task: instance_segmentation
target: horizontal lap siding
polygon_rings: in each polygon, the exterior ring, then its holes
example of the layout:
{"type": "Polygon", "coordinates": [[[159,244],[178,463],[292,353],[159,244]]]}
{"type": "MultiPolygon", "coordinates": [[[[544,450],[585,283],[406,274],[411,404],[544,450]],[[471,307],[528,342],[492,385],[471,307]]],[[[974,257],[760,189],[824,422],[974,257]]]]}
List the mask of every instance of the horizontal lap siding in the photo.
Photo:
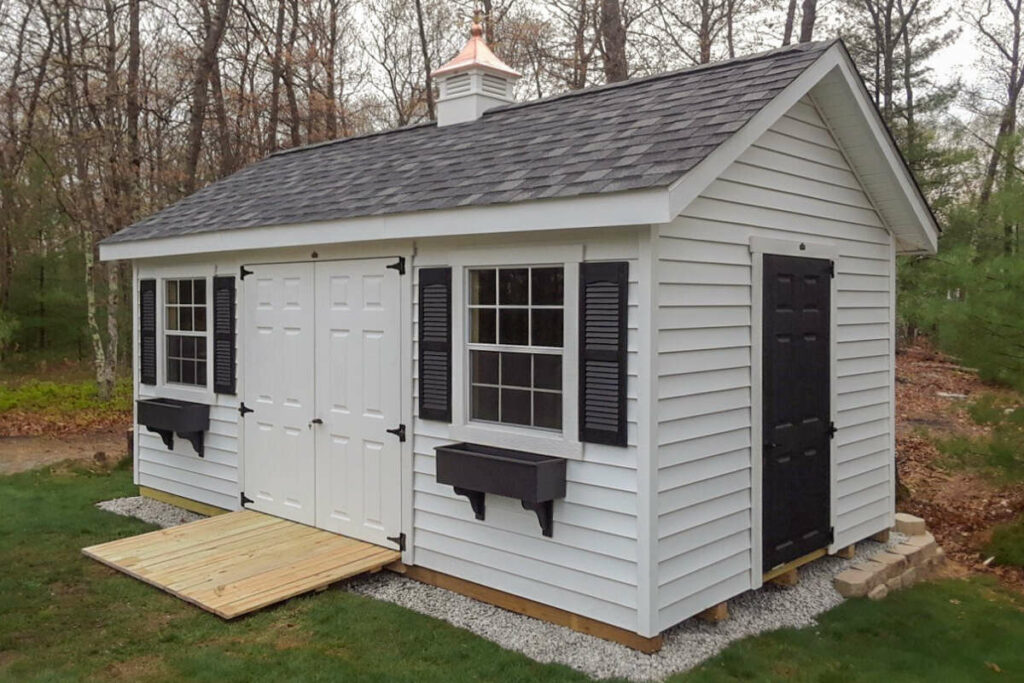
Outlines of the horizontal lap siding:
{"type": "Polygon", "coordinates": [[[892,459],[890,337],[890,239],[815,108],[803,101],[760,138],[673,222],[661,227],[658,245],[657,417],[658,421],[658,609],[661,628],[666,628],[750,587],[753,574],[752,485],[751,453],[752,397],[751,359],[753,331],[751,236],[812,241],[837,247],[837,415],[836,544],[845,545],[885,527],[892,508],[890,470],[892,459]]]}
{"type": "MultiPolygon", "coordinates": [[[[233,511],[239,507],[241,486],[240,454],[243,425],[238,412],[239,397],[235,395],[215,394],[197,391],[193,401],[210,404],[210,428],[204,435],[204,457],[200,458],[188,441],[175,435],[172,449],[165,448],[160,436],[136,424],[137,457],[136,464],[136,481],[139,485],[233,511]]],[[[185,398],[183,394],[170,392],[161,385],[146,385],[136,383],[136,396],[141,399],[162,397],[185,398]]],[[[164,278],[168,270],[154,270],[140,265],[138,278],[164,278]]],[[[180,277],[199,277],[203,273],[195,271],[194,264],[183,264],[180,277]]],[[[241,282],[237,282],[236,330],[238,326],[237,314],[241,307],[241,282]]],[[[242,366],[240,347],[236,338],[237,371],[240,379],[242,366]]],[[[233,274],[238,271],[233,267],[224,266],[223,272],[233,274]]],[[[189,392],[188,388],[174,387],[177,392],[189,392]]],[[[207,370],[212,377],[212,361],[207,370]]]]}
{"type": "MultiPolygon", "coordinates": [[[[234,397],[222,396],[210,410],[210,429],[204,437],[204,458],[199,458],[188,441],[175,435],[172,450],[167,449],[159,436],[140,425],[136,427],[138,446],[137,477],[140,485],[227,509],[237,509],[239,498],[239,434],[241,427],[234,397]]],[[[159,396],[159,388],[142,385],[140,389],[140,398],[159,396]]]]}
{"type": "MultiPolygon", "coordinates": [[[[543,537],[535,513],[522,509],[520,501],[488,494],[485,521],[476,521],[466,497],[456,496],[451,487],[436,483],[434,447],[452,442],[446,424],[416,419],[414,423],[413,538],[415,564],[632,630],[637,630],[637,527],[638,353],[638,286],[635,260],[630,260],[627,409],[628,448],[585,444],[583,459],[567,461],[567,497],[554,503],[554,537],[543,537]]],[[[414,281],[414,303],[419,290],[414,281]]]]}

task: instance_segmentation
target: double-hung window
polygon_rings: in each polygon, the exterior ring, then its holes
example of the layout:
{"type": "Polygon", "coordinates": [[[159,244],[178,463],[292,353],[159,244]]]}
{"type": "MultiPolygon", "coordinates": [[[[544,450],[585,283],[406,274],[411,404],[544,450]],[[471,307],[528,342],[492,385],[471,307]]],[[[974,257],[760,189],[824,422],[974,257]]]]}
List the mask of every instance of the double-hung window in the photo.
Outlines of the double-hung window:
{"type": "Polygon", "coordinates": [[[166,363],[165,378],[168,383],[205,387],[207,383],[207,283],[205,278],[165,280],[164,313],[164,344],[166,363]]]}
{"type": "Polygon", "coordinates": [[[471,421],[505,424],[561,432],[563,424],[563,372],[565,283],[564,268],[560,266],[517,266],[513,267],[473,268],[468,271],[468,285],[469,415],[471,421]]]}

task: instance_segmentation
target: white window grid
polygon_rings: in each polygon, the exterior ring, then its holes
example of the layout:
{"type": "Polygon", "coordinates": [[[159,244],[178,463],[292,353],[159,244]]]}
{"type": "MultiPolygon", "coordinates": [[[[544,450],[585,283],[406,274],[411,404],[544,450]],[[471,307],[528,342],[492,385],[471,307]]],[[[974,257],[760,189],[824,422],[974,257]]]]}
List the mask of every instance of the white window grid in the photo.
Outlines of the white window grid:
{"type": "Polygon", "coordinates": [[[199,387],[208,386],[210,371],[209,355],[208,350],[202,359],[182,355],[172,356],[170,352],[170,337],[191,337],[197,339],[196,345],[201,343],[206,350],[209,328],[208,322],[210,293],[208,280],[203,277],[164,278],[163,285],[164,365],[165,381],[170,384],[199,387]],[[205,370],[205,378],[203,382],[195,382],[173,381],[169,379],[169,366],[172,361],[187,361],[204,364],[205,370]],[[170,302],[168,294],[171,284],[178,290],[181,282],[191,282],[193,290],[190,303],[181,303],[179,299],[180,295],[175,295],[175,302],[170,302]],[[204,282],[203,303],[195,303],[195,282],[204,282]],[[203,330],[195,330],[195,309],[202,309],[203,330]],[[181,329],[182,313],[187,311],[193,329],[187,330],[181,329]],[[170,322],[170,310],[177,311],[177,324],[173,327],[170,322]]]}
{"type": "MultiPolygon", "coordinates": [[[[472,408],[472,390],[474,386],[498,389],[498,416],[502,414],[501,389],[512,389],[524,391],[562,395],[565,389],[547,389],[533,386],[534,355],[564,356],[564,332],[562,347],[532,345],[533,335],[533,310],[559,310],[563,312],[562,323],[564,329],[564,266],[560,265],[509,265],[468,268],[466,272],[465,297],[467,310],[486,309],[495,310],[495,339],[500,341],[500,318],[502,309],[526,310],[527,314],[527,345],[471,342],[472,315],[467,316],[465,328],[466,349],[470,352],[466,382],[470,399],[466,404],[471,414],[472,408]],[[499,384],[473,382],[471,356],[474,351],[531,355],[531,386],[506,385],[501,382],[500,357],[499,361],[499,384]],[[533,269],[557,268],[563,270],[563,301],[562,305],[546,304],[533,305],[533,269]],[[500,304],[500,271],[523,269],[528,271],[526,304],[500,304]],[[495,304],[471,304],[472,290],[472,272],[495,271],[495,304]]],[[[508,425],[515,423],[485,420],[470,415],[471,422],[508,425]]],[[[562,428],[555,429],[528,425],[519,426],[547,431],[562,432],[562,428]]],[[[531,413],[531,420],[536,423],[536,416],[531,413]]],[[[531,395],[531,412],[533,409],[533,400],[531,395]]]]}

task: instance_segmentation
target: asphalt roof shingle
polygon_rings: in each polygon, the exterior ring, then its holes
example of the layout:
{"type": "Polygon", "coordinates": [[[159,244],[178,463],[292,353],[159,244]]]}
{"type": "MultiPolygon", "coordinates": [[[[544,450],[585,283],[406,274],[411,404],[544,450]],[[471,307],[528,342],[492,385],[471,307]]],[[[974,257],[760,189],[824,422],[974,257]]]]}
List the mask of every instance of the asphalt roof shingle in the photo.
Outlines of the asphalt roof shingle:
{"type": "Polygon", "coordinates": [[[434,123],[314,145],[274,154],[202,189],[104,240],[112,243],[261,226],[282,225],[474,205],[482,205],[666,187],[680,178],[735,132],[815,61],[832,43],[806,43],[745,58],[489,110],[478,121],[438,128],[434,123]]]}

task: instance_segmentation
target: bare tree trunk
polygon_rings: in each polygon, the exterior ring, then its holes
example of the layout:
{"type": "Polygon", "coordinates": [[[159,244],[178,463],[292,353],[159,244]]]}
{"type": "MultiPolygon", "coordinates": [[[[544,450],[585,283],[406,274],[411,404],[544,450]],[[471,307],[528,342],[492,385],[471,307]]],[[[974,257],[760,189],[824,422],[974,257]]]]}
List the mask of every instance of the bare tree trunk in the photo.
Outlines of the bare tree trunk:
{"type": "Polygon", "coordinates": [[[338,138],[338,119],[337,115],[338,105],[336,87],[336,69],[338,34],[338,14],[339,0],[329,0],[329,9],[327,38],[328,37],[327,53],[324,66],[325,70],[327,108],[325,116],[328,140],[338,138]]]}
{"type": "Polygon", "coordinates": [[[139,133],[139,122],[141,110],[140,101],[140,86],[139,79],[141,46],[139,25],[140,17],[140,0],[128,0],[129,18],[129,37],[126,106],[128,143],[131,172],[127,219],[134,220],[140,209],[141,177],[142,160],[139,133]]]}
{"type": "Polygon", "coordinates": [[[278,0],[277,15],[274,32],[274,48],[271,60],[271,94],[270,99],[267,147],[270,152],[278,150],[278,133],[280,114],[280,87],[282,76],[282,65],[283,37],[285,17],[285,0],[278,0]]]}
{"type": "Polygon", "coordinates": [[[232,0],[215,0],[215,4],[206,28],[200,55],[197,61],[191,89],[192,101],[190,111],[187,147],[188,151],[186,162],[186,193],[191,193],[196,189],[197,181],[198,164],[202,143],[202,135],[208,99],[208,86],[210,77],[223,36],[232,0]]]}
{"type": "Polygon", "coordinates": [[[626,80],[628,76],[628,71],[626,49],[626,41],[627,35],[622,19],[620,0],[601,0],[600,9],[600,31],[606,81],[610,83],[626,80]]]}
{"type": "Polygon", "coordinates": [[[817,0],[803,0],[802,7],[802,16],[800,37],[798,41],[802,43],[811,41],[816,18],[816,10],[817,0]]]}
{"type": "Polygon", "coordinates": [[[298,0],[290,0],[291,16],[291,24],[287,41],[285,45],[285,55],[283,77],[289,107],[291,142],[292,146],[296,147],[302,145],[301,128],[301,121],[296,93],[295,76],[295,48],[297,36],[299,19],[298,10],[298,0]]]}
{"type": "Polygon", "coordinates": [[[797,5],[797,0],[789,0],[784,28],[782,45],[786,46],[791,44],[795,20],[796,9],[797,5]]]}
{"type": "Polygon", "coordinates": [[[216,59],[210,75],[210,83],[214,99],[214,109],[217,122],[217,137],[220,161],[219,174],[222,178],[231,173],[235,168],[234,156],[232,150],[226,106],[221,80],[220,67],[220,60],[216,59]]]}
{"type": "Polygon", "coordinates": [[[436,119],[432,78],[431,74],[432,70],[425,28],[422,4],[422,0],[415,0],[415,4],[418,32],[425,76],[425,96],[428,118],[432,120],[436,119]]]}

